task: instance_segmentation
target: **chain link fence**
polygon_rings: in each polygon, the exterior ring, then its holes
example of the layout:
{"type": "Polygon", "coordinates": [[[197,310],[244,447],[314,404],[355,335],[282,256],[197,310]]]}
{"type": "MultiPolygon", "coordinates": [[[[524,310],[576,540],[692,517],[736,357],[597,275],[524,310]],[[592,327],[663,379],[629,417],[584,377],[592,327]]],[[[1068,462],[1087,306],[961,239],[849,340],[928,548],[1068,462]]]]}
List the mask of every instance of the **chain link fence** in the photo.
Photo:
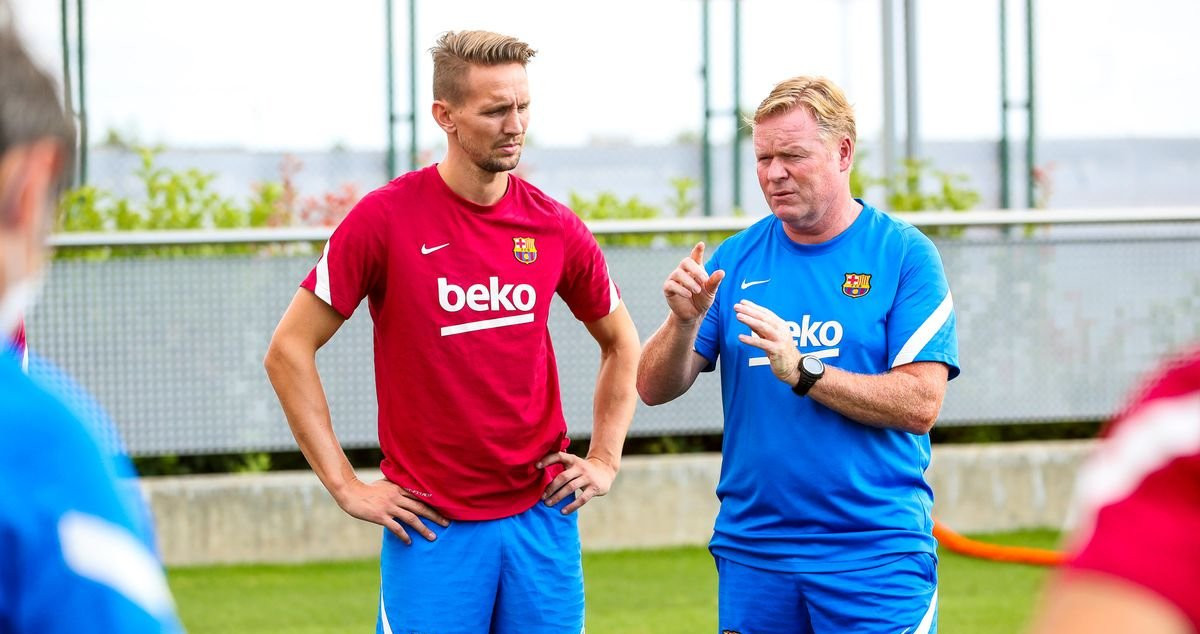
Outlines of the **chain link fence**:
{"type": "MultiPolygon", "coordinates": [[[[963,374],[949,386],[939,425],[959,425],[1103,419],[1111,415],[1138,378],[1160,358],[1200,337],[1200,215],[1190,222],[1165,224],[1066,225],[959,227],[953,237],[936,237],[955,299],[963,374]]],[[[293,235],[291,247],[255,249],[258,254],[58,260],[51,269],[43,298],[28,320],[31,349],[74,375],[114,418],[133,455],[192,454],[293,449],[295,445],[261,365],[273,328],[317,256],[309,237],[293,235]]],[[[338,435],[347,447],[373,447],[377,442],[370,317],[362,306],[317,356],[338,435]]],[[[605,246],[610,268],[643,339],[657,328],[668,311],[660,292],[663,279],[688,251],[694,233],[714,228],[711,224],[662,232],[647,246],[605,246]]],[[[551,329],[558,360],[565,411],[572,437],[588,437],[598,352],[587,332],[556,297],[551,313],[551,329]]],[[[630,434],[637,436],[719,433],[722,427],[718,374],[703,374],[692,389],[677,401],[654,408],[639,405],[630,434]]],[[[94,244],[94,240],[62,235],[59,243],[94,244]]]]}

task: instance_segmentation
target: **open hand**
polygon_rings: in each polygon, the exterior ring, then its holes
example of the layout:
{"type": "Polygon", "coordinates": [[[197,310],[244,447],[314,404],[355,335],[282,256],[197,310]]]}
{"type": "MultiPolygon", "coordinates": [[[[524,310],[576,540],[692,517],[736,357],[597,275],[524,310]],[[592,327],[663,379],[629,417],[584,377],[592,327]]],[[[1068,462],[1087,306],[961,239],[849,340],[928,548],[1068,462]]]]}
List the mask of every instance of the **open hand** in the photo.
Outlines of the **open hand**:
{"type": "Polygon", "coordinates": [[[763,350],[767,355],[772,372],[780,380],[793,386],[798,380],[800,353],[793,338],[791,330],[785,321],[768,308],[756,304],[748,300],[741,300],[733,306],[737,320],[751,328],[753,335],[742,334],[737,337],[743,343],[763,350]]]}
{"type": "Polygon", "coordinates": [[[359,519],[381,525],[388,529],[406,544],[411,545],[412,541],[402,524],[407,525],[431,542],[437,537],[420,519],[424,517],[444,527],[449,526],[449,521],[432,508],[389,480],[382,479],[369,483],[354,479],[335,495],[335,500],[346,513],[359,519]]]}
{"type": "Polygon", "coordinates": [[[549,483],[543,494],[544,503],[550,506],[556,505],[568,496],[579,492],[575,500],[562,510],[562,514],[568,514],[577,510],[593,498],[607,494],[616,476],[616,469],[601,460],[594,458],[580,458],[572,454],[560,451],[547,455],[536,464],[537,468],[543,469],[551,464],[562,463],[566,468],[549,483]]]}

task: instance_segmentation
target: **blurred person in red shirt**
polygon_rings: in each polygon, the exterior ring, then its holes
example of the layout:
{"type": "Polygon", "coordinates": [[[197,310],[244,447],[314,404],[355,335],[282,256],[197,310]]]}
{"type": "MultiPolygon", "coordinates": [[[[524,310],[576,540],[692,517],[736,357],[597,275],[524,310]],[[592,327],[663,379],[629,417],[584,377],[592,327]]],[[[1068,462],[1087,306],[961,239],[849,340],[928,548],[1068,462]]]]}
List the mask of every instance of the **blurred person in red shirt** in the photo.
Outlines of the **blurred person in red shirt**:
{"type": "Polygon", "coordinates": [[[1081,470],[1077,491],[1080,523],[1068,541],[1069,561],[1048,586],[1031,632],[1035,634],[1098,634],[1135,632],[1139,634],[1180,634],[1200,632],[1200,347],[1165,364],[1109,427],[1102,441],[1081,470]]]}

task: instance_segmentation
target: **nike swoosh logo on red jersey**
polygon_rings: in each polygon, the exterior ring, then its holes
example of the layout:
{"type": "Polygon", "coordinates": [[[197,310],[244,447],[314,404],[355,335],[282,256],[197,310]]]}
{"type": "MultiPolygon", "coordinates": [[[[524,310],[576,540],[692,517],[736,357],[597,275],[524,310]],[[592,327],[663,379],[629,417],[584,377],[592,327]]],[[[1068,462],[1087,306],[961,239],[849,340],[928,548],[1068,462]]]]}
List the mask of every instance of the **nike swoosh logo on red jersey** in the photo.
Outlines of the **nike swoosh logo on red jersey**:
{"type": "Polygon", "coordinates": [[[433,247],[428,248],[422,243],[421,250],[422,255],[427,255],[446,247],[451,243],[447,243],[433,247]]]}

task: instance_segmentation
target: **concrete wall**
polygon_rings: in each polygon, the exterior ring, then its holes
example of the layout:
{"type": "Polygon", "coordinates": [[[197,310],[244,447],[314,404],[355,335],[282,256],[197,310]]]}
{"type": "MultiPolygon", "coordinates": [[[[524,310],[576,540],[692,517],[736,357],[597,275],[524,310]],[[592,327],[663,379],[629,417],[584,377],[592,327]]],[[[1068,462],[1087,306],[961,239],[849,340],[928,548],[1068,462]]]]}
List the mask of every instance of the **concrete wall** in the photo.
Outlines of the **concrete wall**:
{"type": "Polygon", "coordinates": [[[934,446],[932,464],[926,475],[935,493],[934,515],[958,532],[992,532],[1036,528],[1068,528],[1070,524],[1068,517],[1078,468],[1093,446],[1095,441],[1055,441],[1018,443],[934,446]]]}
{"type": "MultiPolygon", "coordinates": [[[[355,520],[341,512],[313,474],[306,472],[282,473],[146,478],[143,483],[155,515],[163,556],[168,565],[252,562],[285,562],[376,557],[382,528],[355,520]]],[[[935,492],[935,515],[960,532],[980,532],[1064,526],[1076,470],[1091,444],[1088,440],[1055,442],[936,446],[928,478],[935,492]]],[[[672,456],[627,456],[613,491],[583,508],[579,519],[584,547],[591,550],[706,544],[718,506],[714,491],[721,461],[716,453],[672,456]]],[[[363,479],[379,478],[379,472],[360,472],[363,479]]]]}

